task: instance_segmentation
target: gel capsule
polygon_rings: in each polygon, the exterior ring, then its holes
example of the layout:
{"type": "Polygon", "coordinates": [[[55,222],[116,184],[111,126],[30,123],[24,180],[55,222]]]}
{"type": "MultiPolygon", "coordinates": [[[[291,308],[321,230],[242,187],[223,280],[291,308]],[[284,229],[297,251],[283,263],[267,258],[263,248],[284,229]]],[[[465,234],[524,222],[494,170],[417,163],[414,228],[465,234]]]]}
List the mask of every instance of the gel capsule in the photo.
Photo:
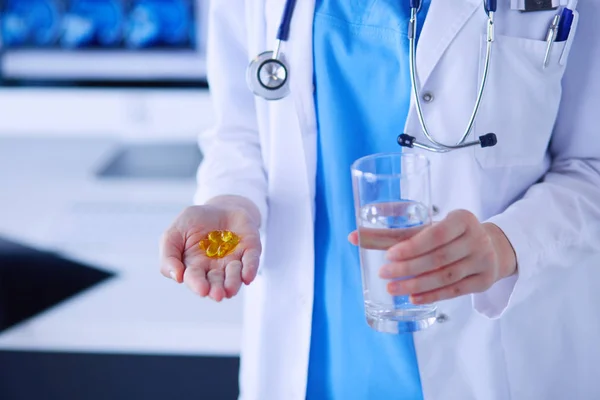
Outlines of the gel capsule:
{"type": "Polygon", "coordinates": [[[220,231],[215,231],[209,232],[206,238],[200,241],[199,246],[200,250],[204,251],[207,257],[216,259],[225,257],[234,251],[241,239],[234,233],[230,231],[220,231]]]}

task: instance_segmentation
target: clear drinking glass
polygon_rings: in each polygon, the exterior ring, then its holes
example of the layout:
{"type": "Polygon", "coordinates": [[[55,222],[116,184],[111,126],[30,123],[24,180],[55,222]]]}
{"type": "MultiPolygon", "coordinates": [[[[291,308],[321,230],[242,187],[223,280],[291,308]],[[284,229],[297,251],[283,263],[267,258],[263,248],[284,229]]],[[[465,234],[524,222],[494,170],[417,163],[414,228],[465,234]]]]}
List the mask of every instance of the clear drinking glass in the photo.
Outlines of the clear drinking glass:
{"type": "Polygon", "coordinates": [[[413,332],[425,329],[435,323],[436,311],[436,304],[415,305],[410,302],[408,296],[393,296],[387,292],[387,286],[390,281],[379,277],[379,269],[389,261],[384,257],[388,248],[412,236],[431,223],[432,215],[429,160],[422,155],[398,153],[372,155],[356,160],[352,166],[353,189],[358,231],[364,302],[367,322],[376,331],[391,333],[413,332]]]}

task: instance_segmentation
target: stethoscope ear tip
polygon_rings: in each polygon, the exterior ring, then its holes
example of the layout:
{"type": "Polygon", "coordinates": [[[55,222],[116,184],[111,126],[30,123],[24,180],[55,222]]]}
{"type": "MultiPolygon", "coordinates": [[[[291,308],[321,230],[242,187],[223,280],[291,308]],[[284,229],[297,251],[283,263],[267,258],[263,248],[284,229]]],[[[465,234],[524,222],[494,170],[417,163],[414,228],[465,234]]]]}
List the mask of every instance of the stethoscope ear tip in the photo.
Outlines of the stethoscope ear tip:
{"type": "Polygon", "coordinates": [[[407,134],[403,133],[404,134],[399,135],[397,139],[397,143],[401,146],[404,147],[413,148],[416,138],[407,134]]]}
{"type": "Polygon", "coordinates": [[[488,133],[488,134],[480,136],[479,138],[480,140],[480,144],[482,148],[491,147],[495,146],[497,143],[497,138],[496,134],[492,133],[488,133]]]}

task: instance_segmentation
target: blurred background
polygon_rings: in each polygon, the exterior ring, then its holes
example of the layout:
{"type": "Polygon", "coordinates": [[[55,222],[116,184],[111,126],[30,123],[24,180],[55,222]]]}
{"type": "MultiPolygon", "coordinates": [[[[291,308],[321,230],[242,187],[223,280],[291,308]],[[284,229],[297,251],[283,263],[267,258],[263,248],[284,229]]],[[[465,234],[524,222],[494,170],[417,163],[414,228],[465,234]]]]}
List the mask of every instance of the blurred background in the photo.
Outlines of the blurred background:
{"type": "Polygon", "coordinates": [[[161,234],[182,209],[191,204],[195,188],[195,172],[203,157],[197,146],[197,136],[212,125],[212,111],[205,71],[206,13],[209,0],[0,0],[0,400],[58,399],[236,399],[241,316],[241,298],[218,304],[195,297],[185,288],[161,277],[158,271],[158,242],[161,234]]]}

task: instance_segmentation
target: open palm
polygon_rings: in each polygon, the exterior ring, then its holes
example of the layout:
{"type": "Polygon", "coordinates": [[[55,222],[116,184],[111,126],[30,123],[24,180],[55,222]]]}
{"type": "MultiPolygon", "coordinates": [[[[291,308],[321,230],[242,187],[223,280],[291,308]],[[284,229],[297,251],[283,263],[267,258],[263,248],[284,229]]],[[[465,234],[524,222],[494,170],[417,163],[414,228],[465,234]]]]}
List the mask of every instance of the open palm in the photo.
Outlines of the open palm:
{"type": "Polygon", "coordinates": [[[209,296],[217,301],[234,296],[238,293],[242,283],[248,284],[255,278],[258,267],[261,250],[260,236],[256,225],[247,212],[242,209],[216,205],[206,205],[187,208],[164,234],[161,244],[161,272],[178,282],[184,282],[193,291],[202,297],[209,296]],[[214,259],[207,257],[204,251],[200,249],[199,242],[207,237],[208,233],[217,230],[229,230],[240,236],[240,242],[232,253],[220,259],[214,259]]]}

